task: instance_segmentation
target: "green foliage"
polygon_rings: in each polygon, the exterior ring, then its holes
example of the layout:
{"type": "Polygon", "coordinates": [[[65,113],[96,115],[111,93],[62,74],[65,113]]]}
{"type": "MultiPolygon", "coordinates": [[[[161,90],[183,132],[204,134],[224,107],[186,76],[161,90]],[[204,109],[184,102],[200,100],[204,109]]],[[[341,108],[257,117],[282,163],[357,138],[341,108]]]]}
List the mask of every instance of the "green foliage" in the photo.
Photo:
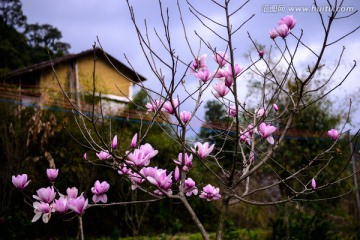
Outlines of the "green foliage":
{"type": "Polygon", "coordinates": [[[18,0],[1,0],[0,3],[0,76],[4,75],[10,71],[33,64],[48,60],[49,60],[49,54],[53,57],[57,57],[66,54],[70,48],[70,44],[59,41],[62,37],[61,32],[56,28],[48,24],[26,24],[26,17],[22,11],[22,3],[18,0]],[[21,29],[26,29],[23,33],[21,29]]]}

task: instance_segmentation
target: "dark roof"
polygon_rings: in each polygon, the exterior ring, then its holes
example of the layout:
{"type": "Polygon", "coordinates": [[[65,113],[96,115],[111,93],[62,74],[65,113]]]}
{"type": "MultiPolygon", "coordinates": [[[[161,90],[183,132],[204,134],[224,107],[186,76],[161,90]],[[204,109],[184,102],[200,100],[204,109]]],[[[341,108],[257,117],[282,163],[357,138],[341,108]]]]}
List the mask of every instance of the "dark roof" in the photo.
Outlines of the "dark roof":
{"type": "MultiPolygon", "coordinates": [[[[26,67],[15,70],[8,73],[5,77],[7,79],[15,78],[24,74],[36,72],[49,68],[58,64],[59,63],[65,63],[87,55],[94,55],[94,49],[90,49],[76,54],[70,54],[47,61],[39,63],[26,67]]],[[[95,52],[97,58],[102,58],[106,62],[111,65],[113,65],[118,72],[126,78],[130,79],[132,81],[137,82],[146,80],[146,78],[137,73],[127,66],[109,54],[96,47],[95,52]]]]}

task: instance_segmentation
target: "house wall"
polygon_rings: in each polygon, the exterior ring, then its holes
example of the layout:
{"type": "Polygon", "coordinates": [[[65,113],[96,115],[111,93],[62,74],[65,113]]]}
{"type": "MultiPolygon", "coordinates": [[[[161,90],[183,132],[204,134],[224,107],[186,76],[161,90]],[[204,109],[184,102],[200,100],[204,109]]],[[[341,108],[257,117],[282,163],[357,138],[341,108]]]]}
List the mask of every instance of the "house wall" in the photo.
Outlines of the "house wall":
{"type": "MultiPolygon", "coordinates": [[[[92,96],[93,90],[93,69],[94,63],[91,55],[79,58],[75,61],[56,65],[55,68],[56,74],[61,84],[70,98],[77,104],[81,101],[87,100],[86,96],[92,96]]],[[[107,100],[109,106],[113,111],[115,110],[113,106],[118,105],[121,109],[125,104],[116,104],[116,102],[127,102],[127,99],[132,97],[132,83],[127,79],[115,71],[110,65],[100,58],[96,62],[95,83],[96,89],[96,93],[101,93],[103,98],[107,100]]],[[[51,69],[41,71],[39,83],[42,94],[40,102],[43,105],[50,105],[54,104],[60,106],[69,106],[68,102],[62,94],[55,76],[51,69]]]]}
{"type": "MultiPolygon", "coordinates": [[[[120,97],[129,97],[129,89],[131,82],[122,76],[113,69],[109,64],[104,62],[100,57],[96,62],[95,80],[96,84],[96,92],[104,94],[113,95],[120,97]]],[[[78,68],[79,86],[81,91],[85,93],[93,93],[93,66],[94,64],[92,56],[86,56],[78,60],[78,68]]]]}

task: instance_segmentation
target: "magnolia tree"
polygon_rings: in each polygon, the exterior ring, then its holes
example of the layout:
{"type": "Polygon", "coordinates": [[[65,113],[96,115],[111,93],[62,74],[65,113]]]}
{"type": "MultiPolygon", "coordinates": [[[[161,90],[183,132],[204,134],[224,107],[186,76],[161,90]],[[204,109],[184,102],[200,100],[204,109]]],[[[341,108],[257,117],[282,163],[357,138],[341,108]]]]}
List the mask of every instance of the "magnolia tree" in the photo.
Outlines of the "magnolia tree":
{"type": "MultiPolygon", "coordinates": [[[[280,16],[273,29],[265,32],[272,47],[260,48],[247,32],[247,38],[257,52],[249,57],[247,64],[242,66],[235,62],[236,56],[235,36],[248,21],[261,21],[253,19],[254,15],[242,22],[234,21],[248,1],[239,6],[235,6],[239,2],[222,1],[208,1],[224,14],[221,21],[203,13],[188,1],[187,6],[203,27],[222,43],[223,49],[219,49],[208,39],[195,32],[197,46],[188,37],[187,28],[183,18],[180,1],[177,5],[179,20],[183,27],[184,43],[193,57],[189,58],[177,54],[174,49],[174,42],[179,45],[179,39],[172,39],[168,8],[164,10],[160,0],[159,5],[164,37],[155,29],[155,34],[164,49],[154,49],[146,24],[143,33],[136,19],[134,10],[129,2],[127,2],[140,45],[148,64],[161,87],[159,91],[145,87],[141,82],[133,82],[147,93],[149,101],[145,106],[139,106],[150,121],[150,125],[143,125],[133,136],[126,149],[118,147],[118,134],[110,131],[110,138],[101,134],[98,118],[94,111],[91,115],[82,112],[77,106],[73,105],[84,139],[77,139],[90,150],[83,157],[85,161],[101,166],[111,167],[121,180],[128,181],[132,190],[146,193],[148,198],[137,201],[124,202],[118,199],[108,199],[107,192],[111,187],[105,179],[97,180],[91,189],[91,194],[79,193],[76,187],[68,186],[66,193],[58,191],[55,185],[59,169],[48,169],[46,173],[52,185],[39,189],[33,197],[34,222],[41,218],[44,223],[48,222],[52,214],[63,214],[71,212],[79,217],[82,231],[82,216],[89,207],[149,203],[168,198],[182,204],[204,239],[209,239],[209,232],[215,229],[206,229],[195,212],[189,199],[200,198],[207,204],[212,201],[217,201],[218,225],[216,232],[217,239],[222,239],[224,224],[230,206],[240,204],[269,205],[301,201],[305,198],[316,199],[318,192],[331,188],[350,177],[349,173],[345,172],[346,166],[339,170],[338,176],[326,182],[316,181],[332,164],[334,151],[345,126],[322,130],[328,134],[327,148],[309,160],[306,165],[300,165],[295,169],[291,169],[289,176],[283,177],[279,174],[278,169],[286,170],[286,166],[276,156],[276,151],[280,149],[296,115],[311,105],[321,100],[343,83],[357,65],[355,61],[349,71],[336,81],[332,79],[339,67],[344,48],[339,56],[337,65],[322,84],[314,84],[319,70],[324,64],[323,57],[328,48],[354,33],[359,27],[343,35],[329,38],[334,23],[353,16],[336,10],[343,5],[343,1],[326,2],[332,11],[317,14],[321,25],[322,40],[320,49],[312,49],[303,38],[302,23],[297,21],[295,15],[280,16]],[[198,113],[202,106],[204,97],[209,94],[226,107],[228,120],[216,137],[222,141],[217,148],[214,143],[206,139],[191,141],[197,135],[192,124],[196,120],[201,120],[198,113]],[[152,146],[144,141],[151,127],[155,125],[161,126],[165,122],[169,124],[171,140],[183,149],[172,159],[168,159],[171,167],[166,169],[151,162],[158,153],[157,146],[152,146]],[[255,106],[248,106],[240,101],[239,88],[245,85],[241,78],[249,71],[263,81],[261,95],[255,97],[257,102],[255,106]],[[315,60],[305,71],[295,65],[300,49],[311,55],[315,60]],[[286,186],[291,194],[274,196],[269,200],[265,200],[260,193],[276,188],[281,184],[286,186]],[[267,173],[273,176],[272,181],[264,183],[253,182],[252,177],[264,168],[271,169],[267,173]],[[193,161],[202,172],[208,176],[209,182],[198,181],[192,174],[193,161]],[[286,66],[282,74],[274,74],[277,68],[286,66]],[[97,158],[91,160],[89,152],[95,152],[97,158]],[[169,73],[166,77],[163,72],[169,73]],[[278,104],[281,98],[282,105],[278,104]]],[[[26,174],[20,174],[11,178],[16,188],[23,190],[30,184],[26,174]]],[[[317,7],[317,0],[313,4],[317,7]]]]}

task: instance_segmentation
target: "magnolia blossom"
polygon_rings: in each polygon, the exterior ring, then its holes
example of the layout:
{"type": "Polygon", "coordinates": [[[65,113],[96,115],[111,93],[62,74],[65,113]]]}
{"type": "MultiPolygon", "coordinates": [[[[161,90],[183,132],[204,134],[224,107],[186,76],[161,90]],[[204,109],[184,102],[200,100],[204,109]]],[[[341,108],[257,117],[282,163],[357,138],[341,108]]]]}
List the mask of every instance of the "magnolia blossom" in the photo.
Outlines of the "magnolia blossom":
{"type": "Polygon", "coordinates": [[[58,198],[60,199],[55,199],[51,206],[52,206],[52,207],[56,213],[57,212],[58,212],[62,214],[65,214],[68,208],[68,199],[62,196],[60,197],[58,198]]]}
{"type": "Polygon", "coordinates": [[[230,105],[232,106],[229,106],[227,113],[229,117],[236,117],[237,112],[236,111],[235,105],[230,105]]]}
{"type": "Polygon", "coordinates": [[[35,214],[32,220],[32,222],[36,222],[41,216],[42,218],[42,219],[44,223],[48,223],[48,220],[49,222],[51,216],[51,212],[53,211],[48,203],[40,202],[35,202],[33,203],[34,211],[35,214]]]}
{"type": "Polygon", "coordinates": [[[247,132],[248,132],[251,137],[255,131],[256,132],[257,132],[256,128],[253,126],[255,125],[249,124],[247,128],[247,132]]]}
{"type": "Polygon", "coordinates": [[[119,165],[119,167],[118,174],[121,175],[128,175],[131,171],[131,169],[126,166],[126,165],[122,163],[122,164],[119,165]]]}
{"type": "Polygon", "coordinates": [[[12,182],[16,188],[23,190],[23,189],[27,187],[30,181],[27,181],[28,177],[27,174],[20,174],[16,176],[13,175],[12,178],[12,182]]]}
{"type": "Polygon", "coordinates": [[[264,54],[264,50],[259,50],[258,53],[260,58],[263,58],[264,54]]]}
{"type": "Polygon", "coordinates": [[[271,31],[270,29],[269,36],[271,39],[275,39],[278,35],[279,37],[278,31],[277,33],[276,29],[272,29],[271,31]]]}
{"type": "Polygon", "coordinates": [[[221,81],[217,82],[217,83],[213,85],[213,87],[216,92],[213,92],[213,93],[216,98],[223,97],[229,93],[230,89],[225,84],[225,82],[221,81]]]}
{"type": "Polygon", "coordinates": [[[161,109],[162,112],[165,112],[170,114],[174,114],[175,112],[175,110],[179,104],[179,99],[177,98],[173,99],[172,98],[172,102],[168,101],[167,101],[164,103],[162,108],[161,109]]]}
{"type": "Polygon", "coordinates": [[[186,124],[190,121],[191,117],[191,113],[188,111],[182,111],[180,114],[180,119],[182,123],[186,124]]]}
{"type": "Polygon", "coordinates": [[[55,191],[53,186],[45,188],[39,188],[41,189],[37,190],[37,195],[33,195],[33,198],[39,201],[46,203],[51,203],[54,199],[56,195],[55,191]]]}
{"type": "Polygon", "coordinates": [[[194,75],[194,76],[200,80],[205,83],[211,79],[212,77],[212,75],[209,70],[206,69],[206,70],[196,72],[194,75]]]}
{"type": "Polygon", "coordinates": [[[150,112],[154,111],[155,112],[159,110],[162,104],[162,101],[158,99],[159,100],[155,100],[150,103],[148,103],[146,104],[147,110],[147,115],[150,112]]]}
{"type": "Polygon", "coordinates": [[[188,155],[186,152],[184,155],[184,162],[183,159],[183,153],[179,153],[178,155],[178,159],[176,159],[175,158],[174,163],[180,166],[183,166],[182,170],[184,171],[188,171],[193,166],[192,159],[193,161],[193,156],[192,154],[188,155]]]}
{"type": "MultiPolygon", "coordinates": [[[[148,176],[147,179],[150,183],[158,187],[164,191],[170,194],[172,193],[171,189],[170,189],[173,182],[172,179],[172,172],[167,175],[166,172],[166,170],[162,169],[157,169],[153,176],[148,176]]],[[[158,189],[153,192],[158,195],[163,195],[163,192],[158,189]]]]}
{"type": "Polygon", "coordinates": [[[287,15],[286,17],[282,18],[281,19],[278,23],[279,25],[284,24],[290,29],[293,29],[295,27],[296,23],[296,21],[292,15],[287,15]]]}
{"type": "Polygon", "coordinates": [[[314,191],[316,188],[316,182],[314,178],[311,180],[311,186],[314,191]]]}
{"type": "Polygon", "coordinates": [[[93,202],[96,203],[100,201],[101,202],[106,203],[107,201],[107,195],[104,193],[107,192],[110,187],[109,183],[108,183],[105,181],[101,182],[101,183],[97,180],[94,185],[91,189],[92,193],[94,194],[92,198],[93,202]]]}
{"type": "Polygon", "coordinates": [[[208,201],[217,200],[221,198],[220,192],[219,188],[215,188],[215,187],[209,184],[204,187],[203,188],[199,196],[199,197],[207,200],[208,201]]]}
{"type": "Polygon", "coordinates": [[[205,54],[200,57],[194,59],[191,65],[190,70],[191,73],[194,73],[199,70],[199,71],[203,71],[207,69],[206,58],[207,58],[207,54],[205,54]]]}
{"type": "Polygon", "coordinates": [[[112,141],[111,147],[113,148],[111,149],[115,149],[117,146],[118,142],[117,135],[115,135],[112,141]]]}
{"type": "Polygon", "coordinates": [[[327,132],[329,133],[327,133],[330,138],[334,141],[336,141],[338,139],[339,135],[338,131],[336,129],[332,129],[327,132]]]}
{"type": "Polygon", "coordinates": [[[87,159],[87,155],[86,151],[83,155],[83,160],[86,161],[87,159]]]}
{"type": "Polygon", "coordinates": [[[70,199],[68,202],[68,208],[74,212],[79,215],[82,215],[85,211],[88,205],[88,199],[85,199],[81,194],[79,197],[70,199]]]}
{"type": "Polygon", "coordinates": [[[279,111],[279,106],[278,108],[277,104],[274,103],[273,105],[273,109],[276,111],[279,111]]]}
{"type": "Polygon", "coordinates": [[[128,159],[131,160],[126,162],[129,163],[129,164],[134,165],[137,167],[141,167],[149,165],[151,158],[153,158],[156,154],[157,156],[158,151],[153,149],[153,148],[150,144],[146,143],[147,144],[141,145],[139,149],[135,149],[132,153],[129,153],[127,150],[126,154],[128,154],[128,159]]]}
{"type": "Polygon", "coordinates": [[[138,187],[138,185],[145,181],[145,179],[144,179],[137,173],[131,173],[129,174],[128,175],[128,176],[130,180],[132,183],[131,189],[134,190],[138,187]]]}
{"type": "Polygon", "coordinates": [[[229,57],[228,56],[225,52],[219,51],[212,56],[215,62],[218,63],[220,68],[224,66],[226,64],[229,57]]]}
{"type": "Polygon", "coordinates": [[[153,177],[157,171],[159,169],[156,167],[145,167],[141,169],[140,172],[146,179],[149,176],[153,177]]]}
{"type": "Polygon", "coordinates": [[[234,64],[232,68],[232,65],[227,65],[229,66],[225,69],[221,69],[217,70],[215,77],[218,78],[223,78],[224,80],[225,86],[230,87],[232,86],[234,82],[234,78],[235,78],[240,74],[242,70],[239,66],[238,64],[234,64]],[[233,72],[233,67],[234,69],[234,75],[233,72]]]}
{"type": "Polygon", "coordinates": [[[71,187],[73,188],[67,188],[66,193],[67,193],[67,197],[70,198],[77,198],[78,194],[78,189],[75,187],[71,187]]]}
{"type": "Polygon", "coordinates": [[[206,158],[212,151],[214,148],[215,144],[212,144],[209,148],[209,144],[210,143],[206,142],[203,144],[196,142],[193,149],[192,147],[191,149],[196,155],[202,159],[206,158]]]}
{"type": "Polygon", "coordinates": [[[112,157],[111,156],[107,151],[101,151],[98,153],[96,153],[96,156],[101,160],[106,160],[112,157]]]}
{"type": "Polygon", "coordinates": [[[56,179],[58,175],[58,169],[47,169],[46,172],[47,176],[50,181],[51,182],[55,182],[56,179]]]}
{"type": "Polygon", "coordinates": [[[288,26],[285,24],[280,24],[279,26],[275,27],[276,32],[277,32],[280,37],[284,38],[290,34],[290,30],[288,26]]]}
{"type": "Polygon", "coordinates": [[[270,144],[274,144],[274,139],[271,135],[272,133],[276,131],[276,127],[269,125],[271,124],[265,124],[264,122],[259,125],[259,131],[262,138],[266,138],[266,139],[270,144]]]}
{"type": "Polygon", "coordinates": [[[189,178],[185,180],[184,190],[186,195],[186,196],[197,195],[198,193],[198,189],[197,189],[195,181],[194,182],[192,178],[189,178]]]}
{"type": "Polygon", "coordinates": [[[256,113],[257,118],[264,117],[266,116],[266,110],[263,108],[261,108],[257,110],[256,113]]]}
{"type": "Polygon", "coordinates": [[[246,143],[246,144],[250,145],[251,141],[251,136],[248,130],[247,132],[246,129],[244,132],[240,130],[240,139],[241,141],[246,143]]]}
{"type": "Polygon", "coordinates": [[[131,141],[131,147],[134,148],[136,147],[137,143],[137,132],[133,137],[131,141]]]}
{"type": "Polygon", "coordinates": [[[179,181],[180,177],[180,171],[178,166],[175,167],[174,176],[174,181],[177,182],[179,181]]]}

